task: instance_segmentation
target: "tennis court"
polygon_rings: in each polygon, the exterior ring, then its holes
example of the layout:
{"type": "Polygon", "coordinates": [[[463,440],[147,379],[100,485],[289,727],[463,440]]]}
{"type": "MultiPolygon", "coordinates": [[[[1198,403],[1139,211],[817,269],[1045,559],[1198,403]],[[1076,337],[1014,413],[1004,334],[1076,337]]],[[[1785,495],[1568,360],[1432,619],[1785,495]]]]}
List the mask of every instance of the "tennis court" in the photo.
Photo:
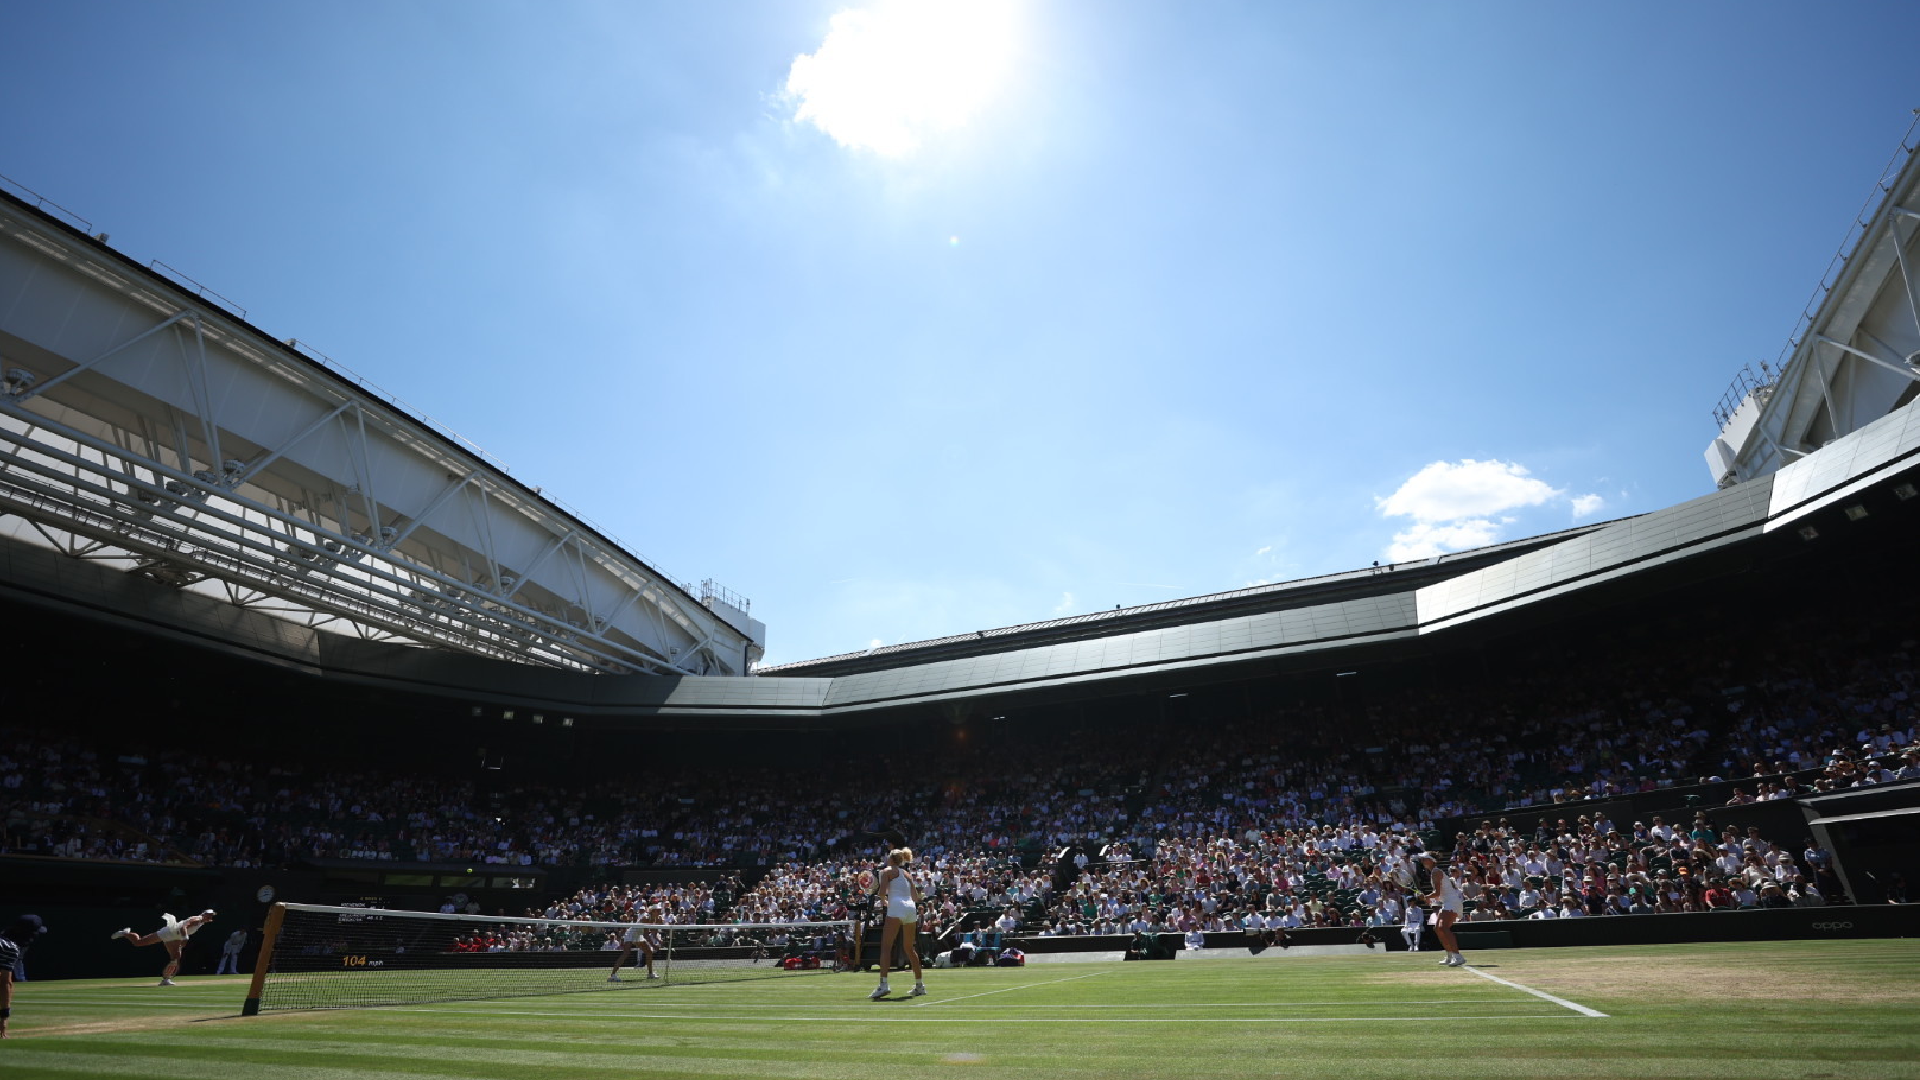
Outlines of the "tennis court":
{"type": "Polygon", "coordinates": [[[15,1038],[0,1047],[0,1072],[9,1077],[247,1077],[262,1080],[330,1080],[335,1077],[786,1077],[995,1075],[1024,1078],[1298,1076],[1391,1077],[1920,1077],[1920,1038],[1911,1022],[1920,999],[1920,944],[1902,940],[1484,952],[1469,970],[1440,969],[1437,954],[1380,954],[1309,959],[1066,964],[928,971],[929,996],[906,998],[911,978],[896,976],[890,999],[868,1001],[872,975],[834,974],[600,993],[237,1017],[246,979],[208,977],[171,988],[122,981],[28,983],[15,998],[15,1038]]]}

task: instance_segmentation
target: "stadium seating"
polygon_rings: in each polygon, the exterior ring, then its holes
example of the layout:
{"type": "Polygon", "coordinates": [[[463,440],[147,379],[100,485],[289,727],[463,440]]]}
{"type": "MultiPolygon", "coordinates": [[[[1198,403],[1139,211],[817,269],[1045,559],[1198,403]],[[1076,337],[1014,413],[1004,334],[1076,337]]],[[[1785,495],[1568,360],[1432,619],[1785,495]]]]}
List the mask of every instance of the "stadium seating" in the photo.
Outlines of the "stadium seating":
{"type": "MultiPolygon", "coordinates": [[[[1190,728],[1142,723],[1122,731],[1015,730],[937,761],[883,760],[898,786],[874,787],[874,762],[821,763],[798,785],[789,769],[713,765],[635,784],[626,778],[481,791],[469,777],[251,760],[158,741],[105,754],[75,736],[13,727],[0,733],[0,854],[244,867],[322,859],[586,868],[735,867],[742,873],[724,889],[595,887],[539,910],[604,914],[663,899],[674,921],[795,921],[841,917],[860,901],[850,882],[884,850],[881,829],[913,838],[925,861],[928,932],[988,930],[1034,935],[1398,924],[1411,886],[1409,852],[1437,844],[1471,880],[1469,920],[1824,902],[1835,882],[1789,850],[1802,836],[1722,836],[1709,825],[1717,809],[1916,778],[1913,648],[1897,606],[1846,641],[1803,632],[1793,653],[1749,649],[1744,631],[1679,654],[1658,642],[1619,645],[1574,664],[1537,664],[1512,679],[1393,689],[1360,703],[1318,698],[1190,728]],[[1591,821],[1580,809],[1630,798],[1657,803],[1689,835],[1656,838],[1649,823],[1591,821]]],[[[1789,616],[1758,637],[1790,641],[1816,614],[1789,616]]]]}

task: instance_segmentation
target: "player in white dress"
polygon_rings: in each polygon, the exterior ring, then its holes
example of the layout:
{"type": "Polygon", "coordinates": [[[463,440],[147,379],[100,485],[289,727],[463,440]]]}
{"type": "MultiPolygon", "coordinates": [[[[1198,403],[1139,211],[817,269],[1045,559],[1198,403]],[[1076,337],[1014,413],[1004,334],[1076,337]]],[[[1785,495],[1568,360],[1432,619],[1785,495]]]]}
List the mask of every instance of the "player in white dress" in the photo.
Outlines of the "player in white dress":
{"type": "Polygon", "coordinates": [[[1439,908],[1434,923],[1435,934],[1446,951],[1446,958],[1439,962],[1444,966],[1463,966],[1466,962],[1460,953],[1452,927],[1464,912],[1464,896],[1458,883],[1448,871],[1440,866],[1436,854],[1429,852],[1421,855],[1421,862],[1428,872],[1431,890],[1428,899],[1439,908]]]}
{"type": "Polygon", "coordinates": [[[916,997],[926,994],[916,943],[918,908],[923,898],[919,887],[908,874],[906,869],[913,859],[912,850],[904,847],[889,852],[887,864],[875,881],[875,894],[886,897],[887,911],[883,925],[880,960],[880,983],[870,996],[875,1001],[889,995],[888,976],[895,940],[900,939],[915,979],[915,985],[907,996],[916,997]]]}
{"type": "Polygon", "coordinates": [[[630,954],[637,948],[642,954],[647,971],[647,979],[660,979],[654,968],[654,956],[661,946],[659,926],[664,924],[664,909],[658,903],[646,909],[636,922],[622,934],[620,950],[608,979],[609,982],[621,982],[620,972],[630,954]]]}
{"type": "Polygon", "coordinates": [[[188,937],[213,919],[215,912],[209,909],[185,920],[178,920],[170,913],[162,915],[164,924],[161,929],[146,935],[135,934],[129,927],[113,932],[111,938],[128,940],[133,946],[165,945],[171,959],[164,968],[160,985],[167,986],[175,985],[173,978],[179,971],[182,954],[188,937]]]}

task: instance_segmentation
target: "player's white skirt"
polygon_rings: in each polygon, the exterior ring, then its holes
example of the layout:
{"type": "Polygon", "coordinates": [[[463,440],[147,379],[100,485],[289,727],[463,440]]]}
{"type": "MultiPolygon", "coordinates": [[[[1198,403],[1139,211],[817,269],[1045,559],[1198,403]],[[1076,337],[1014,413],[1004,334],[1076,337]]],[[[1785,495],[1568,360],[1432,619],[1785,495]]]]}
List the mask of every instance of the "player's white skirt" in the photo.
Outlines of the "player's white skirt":
{"type": "Polygon", "coordinates": [[[910,900],[890,899],[887,908],[887,916],[899,920],[904,923],[912,923],[917,922],[918,913],[916,905],[910,900]]]}

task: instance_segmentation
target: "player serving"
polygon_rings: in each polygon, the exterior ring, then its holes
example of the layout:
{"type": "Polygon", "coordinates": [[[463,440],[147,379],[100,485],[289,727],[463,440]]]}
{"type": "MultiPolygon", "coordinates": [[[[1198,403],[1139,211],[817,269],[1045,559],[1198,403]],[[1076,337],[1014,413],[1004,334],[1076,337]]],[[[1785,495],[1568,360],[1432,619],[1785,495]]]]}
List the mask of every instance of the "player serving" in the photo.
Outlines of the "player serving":
{"type": "Polygon", "coordinates": [[[641,951],[647,971],[647,979],[660,979],[654,968],[654,956],[661,946],[659,927],[665,920],[663,907],[657,904],[646,909],[633,926],[626,930],[622,939],[622,946],[609,977],[608,982],[621,982],[620,972],[630,954],[637,948],[641,951]]]}
{"type": "Polygon", "coordinates": [[[922,899],[921,890],[908,874],[906,868],[913,858],[912,850],[902,847],[889,852],[887,864],[873,884],[873,895],[885,896],[887,908],[882,933],[879,985],[869,997],[876,1001],[889,995],[888,976],[895,940],[900,939],[915,979],[915,985],[907,996],[914,997],[926,995],[916,943],[918,906],[922,899]]]}
{"type": "Polygon", "coordinates": [[[164,944],[170,957],[169,963],[164,967],[159,986],[176,986],[173,976],[179,973],[183,951],[189,937],[215,917],[214,910],[208,909],[185,920],[178,920],[170,913],[162,914],[164,926],[153,933],[142,935],[136,934],[129,928],[122,928],[111,935],[112,939],[127,939],[134,947],[164,944]]]}

